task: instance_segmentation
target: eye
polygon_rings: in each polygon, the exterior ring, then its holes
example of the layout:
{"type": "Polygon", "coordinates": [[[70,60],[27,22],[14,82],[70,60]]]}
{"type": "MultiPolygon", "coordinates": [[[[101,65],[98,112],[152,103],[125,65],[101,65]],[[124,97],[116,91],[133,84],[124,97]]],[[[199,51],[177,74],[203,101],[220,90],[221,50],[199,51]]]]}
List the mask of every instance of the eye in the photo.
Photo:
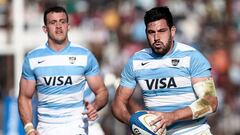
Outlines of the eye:
{"type": "Polygon", "coordinates": [[[148,30],[147,33],[150,34],[154,34],[156,32],[152,30],[148,30]]]}
{"type": "Polygon", "coordinates": [[[164,32],[168,31],[168,28],[165,28],[158,30],[158,32],[164,32]]]}
{"type": "Polygon", "coordinates": [[[54,25],[58,22],[54,20],[50,21],[49,20],[48,24],[53,25],[54,25]]]}
{"type": "Polygon", "coordinates": [[[62,24],[62,25],[67,23],[67,20],[66,19],[62,19],[58,21],[57,20],[53,20],[48,22],[49,25],[57,25],[58,22],[58,24],[62,24]]]}
{"type": "Polygon", "coordinates": [[[66,24],[67,22],[67,20],[65,19],[63,19],[61,20],[60,21],[61,24],[66,24]]]}

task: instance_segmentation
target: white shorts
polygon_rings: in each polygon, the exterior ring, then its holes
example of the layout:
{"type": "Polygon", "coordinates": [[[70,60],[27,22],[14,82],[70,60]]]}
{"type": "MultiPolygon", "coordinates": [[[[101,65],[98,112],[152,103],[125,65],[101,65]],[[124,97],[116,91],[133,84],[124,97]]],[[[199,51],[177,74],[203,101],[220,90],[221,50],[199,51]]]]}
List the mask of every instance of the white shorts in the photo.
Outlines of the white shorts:
{"type": "Polygon", "coordinates": [[[88,135],[97,135],[95,134],[100,135],[105,135],[105,134],[99,122],[95,121],[97,122],[91,123],[89,123],[88,131],[88,135]]]}
{"type": "Polygon", "coordinates": [[[212,135],[210,131],[210,128],[208,124],[204,124],[200,126],[186,128],[182,128],[182,129],[177,131],[173,133],[171,131],[167,132],[167,134],[174,135],[212,135]]]}
{"type": "Polygon", "coordinates": [[[210,129],[206,129],[206,130],[196,134],[197,135],[212,135],[212,132],[211,134],[210,129]]]}
{"type": "Polygon", "coordinates": [[[50,124],[42,123],[38,123],[37,130],[38,131],[40,135],[86,135],[88,134],[87,127],[88,126],[87,124],[83,124],[82,120],[81,122],[77,121],[74,121],[72,122],[61,124],[50,124]]]}

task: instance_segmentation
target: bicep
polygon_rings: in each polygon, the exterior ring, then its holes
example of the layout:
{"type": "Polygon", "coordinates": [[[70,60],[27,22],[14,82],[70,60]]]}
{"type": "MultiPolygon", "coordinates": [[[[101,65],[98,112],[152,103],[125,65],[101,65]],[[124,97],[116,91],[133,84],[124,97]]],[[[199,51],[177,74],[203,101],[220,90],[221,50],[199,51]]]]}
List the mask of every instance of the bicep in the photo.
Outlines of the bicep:
{"type": "Polygon", "coordinates": [[[117,101],[122,102],[126,104],[127,104],[134,91],[133,89],[121,86],[119,86],[116,92],[115,97],[116,101],[119,102],[117,101]]]}
{"type": "Polygon", "coordinates": [[[90,76],[86,77],[87,81],[88,84],[92,91],[96,94],[100,92],[101,90],[105,90],[106,88],[103,81],[102,77],[99,75],[95,75],[97,76],[90,76]]]}
{"type": "Polygon", "coordinates": [[[193,85],[194,90],[198,98],[202,98],[208,101],[208,102],[212,107],[214,111],[216,110],[218,102],[216,93],[216,89],[212,77],[206,77],[202,78],[196,78],[192,79],[193,85]]]}
{"type": "Polygon", "coordinates": [[[35,89],[36,85],[36,81],[34,80],[27,80],[23,78],[21,78],[20,81],[20,91],[19,96],[24,96],[22,97],[30,98],[32,97],[34,93],[36,88],[35,89]]]}
{"type": "Polygon", "coordinates": [[[197,83],[211,78],[212,77],[196,77],[191,79],[193,85],[197,83]]]}
{"type": "Polygon", "coordinates": [[[195,92],[198,97],[211,96],[216,96],[216,89],[214,83],[214,81],[212,77],[204,77],[200,78],[192,78],[192,82],[193,86],[195,92]]]}

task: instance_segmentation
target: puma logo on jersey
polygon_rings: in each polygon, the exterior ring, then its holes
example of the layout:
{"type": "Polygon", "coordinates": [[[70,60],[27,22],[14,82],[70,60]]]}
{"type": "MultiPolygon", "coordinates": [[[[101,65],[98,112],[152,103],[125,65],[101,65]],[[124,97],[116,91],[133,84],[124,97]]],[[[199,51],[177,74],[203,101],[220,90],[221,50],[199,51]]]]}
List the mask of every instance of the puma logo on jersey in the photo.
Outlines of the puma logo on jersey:
{"type": "Polygon", "coordinates": [[[51,86],[55,86],[68,85],[72,85],[73,84],[71,76],[53,76],[49,77],[43,77],[43,78],[45,85],[51,86]]]}
{"type": "Polygon", "coordinates": [[[177,86],[175,81],[173,77],[169,77],[171,78],[160,78],[154,79],[144,80],[146,83],[148,89],[151,90],[157,89],[172,88],[176,88],[177,86]]]}

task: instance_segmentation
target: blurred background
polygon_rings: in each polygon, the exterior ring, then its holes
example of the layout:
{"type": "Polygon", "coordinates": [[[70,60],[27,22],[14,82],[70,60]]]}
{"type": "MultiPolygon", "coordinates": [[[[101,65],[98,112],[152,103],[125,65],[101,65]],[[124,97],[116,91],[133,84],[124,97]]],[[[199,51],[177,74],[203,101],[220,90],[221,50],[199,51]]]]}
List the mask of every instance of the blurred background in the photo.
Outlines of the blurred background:
{"type": "MultiPolygon", "coordinates": [[[[47,37],[42,30],[43,22],[43,11],[48,7],[54,5],[61,5],[65,7],[69,13],[71,28],[69,35],[71,41],[82,45],[88,48],[92,51],[99,61],[104,79],[110,94],[109,104],[100,112],[101,116],[99,120],[106,135],[131,135],[127,126],[119,122],[113,117],[109,108],[119,81],[119,76],[122,69],[128,58],[135,52],[143,48],[148,46],[145,35],[145,28],[143,18],[145,11],[153,7],[165,5],[169,6],[173,14],[177,31],[175,40],[188,44],[200,50],[209,60],[212,66],[213,77],[215,79],[219,101],[219,110],[208,119],[211,126],[211,130],[214,135],[240,135],[240,35],[240,0],[0,0],[0,122],[0,135],[18,135],[23,134],[22,127],[18,114],[16,99],[18,92],[18,86],[24,54],[28,51],[46,42],[47,37]]],[[[140,103],[142,102],[139,90],[136,90],[133,98],[140,103]]]]}

